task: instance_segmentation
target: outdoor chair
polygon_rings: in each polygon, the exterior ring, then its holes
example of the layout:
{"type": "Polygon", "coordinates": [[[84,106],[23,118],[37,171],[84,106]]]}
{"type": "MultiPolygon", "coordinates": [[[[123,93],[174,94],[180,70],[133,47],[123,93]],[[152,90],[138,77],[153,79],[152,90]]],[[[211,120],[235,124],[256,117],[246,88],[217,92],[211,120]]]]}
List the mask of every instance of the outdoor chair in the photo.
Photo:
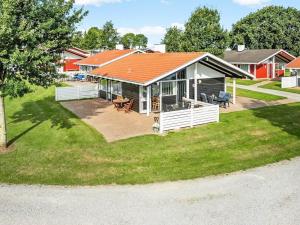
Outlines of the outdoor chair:
{"type": "Polygon", "coordinates": [[[217,99],[217,101],[221,107],[222,104],[225,107],[223,108],[227,108],[227,104],[229,108],[230,104],[231,94],[229,93],[223,92],[225,91],[220,91],[219,96],[217,99]]]}
{"type": "Polygon", "coordinates": [[[120,108],[120,104],[118,103],[113,102],[114,108],[118,110],[118,112],[120,108]]]}
{"type": "Polygon", "coordinates": [[[212,95],[213,96],[207,96],[208,103],[210,104],[214,104],[214,105],[218,104],[217,100],[214,99],[216,98],[212,95]]]}
{"type": "Polygon", "coordinates": [[[133,107],[134,101],[132,98],[129,102],[130,103],[125,104],[123,108],[125,112],[126,113],[127,113],[131,112],[133,107]]]}
{"type": "Polygon", "coordinates": [[[202,102],[208,103],[208,99],[206,94],[204,93],[200,93],[200,98],[202,102]]]}
{"type": "Polygon", "coordinates": [[[221,99],[225,97],[226,93],[225,91],[220,91],[219,94],[218,98],[222,98],[221,99]]]}
{"type": "Polygon", "coordinates": [[[123,96],[117,95],[117,100],[123,100],[124,99],[123,96]]]}
{"type": "Polygon", "coordinates": [[[152,100],[152,109],[158,111],[159,110],[160,106],[159,98],[157,97],[153,97],[152,100]]]}

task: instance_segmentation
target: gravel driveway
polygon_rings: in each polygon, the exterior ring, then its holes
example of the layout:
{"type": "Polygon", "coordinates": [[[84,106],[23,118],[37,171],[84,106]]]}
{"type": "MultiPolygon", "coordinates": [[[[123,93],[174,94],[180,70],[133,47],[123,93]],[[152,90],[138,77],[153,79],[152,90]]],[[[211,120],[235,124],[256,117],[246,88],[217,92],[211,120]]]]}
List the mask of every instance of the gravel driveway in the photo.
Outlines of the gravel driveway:
{"type": "Polygon", "coordinates": [[[290,161],[286,161],[276,164],[243,172],[239,172],[225,176],[210,177],[202,179],[146,185],[126,186],[71,187],[7,185],[0,185],[0,224],[7,225],[15,224],[20,225],[49,225],[88,225],[93,224],[102,225],[129,225],[133,224],[140,225],[191,225],[195,224],[210,225],[300,225],[300,157],[290,161]]]}

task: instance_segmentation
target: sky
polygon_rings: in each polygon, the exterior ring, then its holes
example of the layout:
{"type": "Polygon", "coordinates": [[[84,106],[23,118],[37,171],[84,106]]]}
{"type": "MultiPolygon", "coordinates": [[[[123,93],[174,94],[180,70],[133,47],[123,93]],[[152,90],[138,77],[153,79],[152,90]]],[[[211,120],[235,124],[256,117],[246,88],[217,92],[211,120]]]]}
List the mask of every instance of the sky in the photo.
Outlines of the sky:
{"type": "Polygon", "coordinates": [[[90,12],[89,13],[78,26],[78,30],[84,31],[94,26],[101,27],[107,21],[111,20],[121,35],[129,32],[138,33],[143,33],[148,37],[149,41],[148,45],[159,44],[165,33],[167,28],[175,25],[180,28],[183,28],[184,24],[188,19],[193,11],[198,7],[205,6],[218,10],[221,15],[221,23],[224,28],[230,29],[233,24],[246,15],[268,5],[278,5],[295,7],[300,9],[300,0],[75,0],[76,7],[83,7],[90,12]]]}

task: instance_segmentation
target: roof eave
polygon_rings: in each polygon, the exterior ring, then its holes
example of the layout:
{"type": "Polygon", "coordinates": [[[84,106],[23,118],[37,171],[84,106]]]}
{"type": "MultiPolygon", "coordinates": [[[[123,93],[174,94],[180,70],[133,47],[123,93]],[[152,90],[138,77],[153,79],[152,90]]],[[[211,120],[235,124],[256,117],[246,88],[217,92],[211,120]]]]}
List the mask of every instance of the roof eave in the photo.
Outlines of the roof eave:
{"type": "Polygon", "coordinates": [[[258,64],[262,64],[263,63],[267,60],[275,56],[281,52],[283,52],[290,56],[294,59],[295,59],[297,58],[286,51],[282,49],[281,49],[279,50],[275,53],[263,60],[258,63],[258,64]]]}
{"type": "Polygon", "coordinates": [[[75,63],[76,65],[89,66],[94,66],[101,67],[109,64],[121,59],[131,55],[138,52],[142,53],[146,53],[143,51],[138,49],[118,57],[116,57],[116,58],[101,64],[81,64],[79,60],[79,62],[75,63]]]}
{"type": "Polygon", "coordinates": [[[146,82],[143,86],[147,86],[160,80],[182,69],[187,67],[208,56],[216,60],[241,73],[253,79],[255,79],[255,77],[251,74],[231,64],[224,60],[209,53],[206,53],[192,60],[185,64],[159,76],[154,79],[151,80],[146,82]]]}

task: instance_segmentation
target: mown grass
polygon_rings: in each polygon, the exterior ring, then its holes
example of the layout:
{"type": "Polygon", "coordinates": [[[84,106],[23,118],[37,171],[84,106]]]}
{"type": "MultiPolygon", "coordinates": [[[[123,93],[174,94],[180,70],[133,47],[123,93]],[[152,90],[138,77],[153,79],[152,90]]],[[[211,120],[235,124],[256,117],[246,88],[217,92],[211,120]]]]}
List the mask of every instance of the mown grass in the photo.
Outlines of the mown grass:
{"type": "MultiPolygon", "coordinates": [[[[246,85],[247,86],[257,84],[262,82],[266,80],[262,79],[258,80],[242,79],[237,79],[236,82],[236,84],[242,85],[246,85]]],[[[226,78],[226,82],[231,83],[233,82],[231,78],[226,78]]]]}
{"type": "MultiPolygon", "coordinates": [[[[269,101],[273,101],[285,99],[285,97],[278,96],[270,94],[269,94],[258,92],[253,91],[249,90],[241,89],[237,88],[237,96],[245,97],[254,99],[258,100],[269,101]]],[[[232,93],[232,87],[227,87],[227,91],[231,93],[232,93]]]]}
{"type": "Polygon", "coordinates": [[[261,88],[271,89],[276,90],[288,92],[299,94],[300,94],[300,88],[281,88],[281,82],[279,81],[275,81],[271,82],[265,85],[259,86],[261,88]]]}
{"type": "Polygon", "coordinates": [[[11,183],[74,185],[123,184],[131,184],[195,178],[241,170],[287,159],[300,155],[300,103],[263,108],[221,115],[221,122],[170,133],[164,136],[150,135],[133,138],[112,143],[107,143],[99,133],[54,101],[54,88],[46,90],[39,88],[35,92],[18,99],[6,99],[8,126],[8,136],[10,143],[11,152],[0,155],[0,182],[11,183]]]}

